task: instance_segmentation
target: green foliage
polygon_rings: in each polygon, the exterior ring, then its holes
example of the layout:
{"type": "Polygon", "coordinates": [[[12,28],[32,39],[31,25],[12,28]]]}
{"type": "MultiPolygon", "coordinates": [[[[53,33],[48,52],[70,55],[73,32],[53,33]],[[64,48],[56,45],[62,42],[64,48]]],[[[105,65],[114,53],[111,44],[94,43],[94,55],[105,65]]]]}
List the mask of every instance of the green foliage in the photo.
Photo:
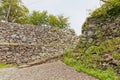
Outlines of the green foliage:
{"type": "Polygon", "coordinates": [[[54,27],[58,27],[60,24],[60,23],[56,16],[52,15],[50,15],[48,19],[48,22],[50,26],[54,27]]]}
{"type": "Polygon", "coordinates": [[[0,68],[4,68],[15,67],[17,65],[13,64],[12,64],[0,63],[0,68]]]}
{"type": "Polygon", "coordinates": [[[29,17],[28,15],[29,23],[34,25],[45,26],[47,24],[47,20],[48,16],[47,13],[48,15],[47,11],[40,12],[38,11],[33,11],[31,15],[30,13],[29,17]]]}
{"type": "MultiPolygon", "coordinates": [[[[85,40],[81,40],[85,38],[81,36],[80,35],[80,40],[77,46],[73,51],[69,53],[69,51],[65,54],[64,58],[64,62],[69,65],[75,68],[76,70],[85,72],[98,78],[101,80],[120,80],[120,76],[119,78],[117,74],[119,74],[118,71],[120,67],[119,60],[120,62],[120,55],[117,51],[117,45],[120,45],[120,38],[109,39],[108,36],[108,35],[115,34],[114,30],[111,29],[103,31],[101,27],[95,27],[93,30],[93,34],[94,32],[95,36],[89,36],[94,38],[94,41],[91,43],[89,43],[89,37],[85,40]],[[104,57],[102,57],[106,54],[109,54],[113,59],[113,61],[115,64],[116,65],[110,64],[110,62],[106,62],[104,57]],[[70,55],[73,53],[77,53],[77,55],[70,55]],[[104,67],[104,63],[108,65],[106,65],[104,67]],[[97,44],[98,43],[100,44],[97,44]],[[117,62],[114,62],[115,61],[117,62]]],[[[102,6],[94,11],[91,15],[91,18],[92,16],[93,20],[98,20],[96,19],[100,20],[98,21],[99,23],[103,21],[109,19],[107,18],[114,19],[119,16],[120,16],[120,0],[101,0],[105,2],[102,6]]],[[[91,28],[89,27],[86,28],[87,22],[85,22],[82,27],[83,31],[85,30],[89,30],[91,28]]],[[[89,17],[88,20],[89,22],[89,17]]]]}
{"type": "Polygon", "coordinates": [[[0,19],[3,20],[10,22],[15,22],[19,23],[19,22],[23,17],[24,16],[30,11],[24,6],[24,5],[21,0],[0,0],[0,5],[1,3],[0,8],[0,19]]]}
{"type": "Polygon", "coordinates": [[[0,68],[7,68],[9,66],[4,63],[0,63],[0,68]]]}
{"type": "Polygon", "coordinates": [[[64,16],[62,15],[57,16],[57,17],[53,15],[49,15],[48,20],[48,24],[53,27],[65,28],[69,27],[68,18],[64,18],[64,16]]]}
{"type": "MultiPolygon", "coordinates": [[[[78,48],[74,48],[77,49],[77,52],[74,53],[78,53],[78,54],[74,56],[73,54],[75,50],[74,49],[72,53],[70,49],[70,51],[65,51],[64,58],[64,62],[69,65],[75,68],[76,70],[85,72],[98,78],[101,80],[119,80],[116,74],[117,74],[114,70],[114,69],[110,67],[110,65],[107,66],[108,69],[104,70],[100,67],[102,67],[101,64],[102,63],[104,62],[104,57],[103,59],[102,55],[106,54],[106,53],[111,55],[114,59],[115,60],[119,61],[120,59],[120,54],[116,51],[117,47],[115,46],[120,45],[120,38],[116,38],[112,39],[108,39],[104,41],[100,42],[100,45],[91,44],[90,45],[88,41],[84,42],[80,42],[77,47],[78,48]]],[[[117,64],[117,67],[119,67],[119,64],[117,64]]],[[[83,36],[79,37],[82,38],[82,37],[83,36]]]]}
{"type": "Polygon", "coordinates": [[[116,52],[113,52],[112,54],[113,58],[117,59],[115,60],[120,60],[120,53],[116,52]]]}
{"type": "Polygon", "coordinates": [[[108,69],[104,71],[96,68],[90,68],[85,66],[74,59],[73,58],[65,57],[64,58],[64,63],[65,63],[70,66],[75,68],[77,71],[81,71],[93,76],[101,80],[120,80],[120,79],[117,75],[116,77],[116,74],[112,68],[108,67],[108,69]]]}
{"type": "Polygon", "coordinates": [[[65,55],[63,56],[66,56],[70,58],[74,57],[72,55],[73,50],[65,50],[63,54],[65,55]]]}
{"type": "Polygon", "coordinates": [[[22,0],[0,0],[0,20],[3,20],[9,22],[14,22],[24,24],[30,24],[42,26],[48,26],[56,28],[68,28],[70,24],[69,25],[68,19],[69,18],[65,17],[62,15],[54,16],[56,15],[49,15],[47,11],[40,12],[38,11],[34,11],[31,13],[29,13],[29,10],[23,5],[22,0]]]}
{"type": "Polygon", "coordinates": [[[40,12],[38,11],[33,11],[32,13],[26,16],[24,16],[24,17],[21,21],[22,24],[30,24],[42,26],[49,26],[55,28],[68,28],[69,27],[68,18],[67,18],[62,15],[57,16],[53,15],[49,15],[47,11],[40,12]]]}
{"type": "MultiPolygon", "coordinates": [[[[87,60],[86,61],[82,61],[81,63],[86,64],[86,63],[90,64],[90,66],[95,63],[97,66],[97,62],[101,62],[102,60],[101,56],[99,55],[103,55],[105,53],[110,53],[108,54],[112,53],[113,54],[114,58],[117,59],[119,58],[120,60],[120,58],[119,55],[117,54],[115,54],[113,53],[115,49],[116,51],[116,45],[120,44],[120,38],[116,38],[111,40],[107,40],[103,42],[100,42],[102,43],[98,46],[94,45],[89,46],[88,48],[84,47],[80,47],[83,48],[80,50],[86,50],[84,51],[78,51],[81,53],[79,54],[84,53],[80,58],[82,57],[83,60],[87,60]],[[116,57],[114,56],[118,56],[118,57],[116,57]],[[85,48],[87,49],[84,49],[85,48]]],[[[88,64],[87,66],[89,66],[88,64]]]]}
{"type": "Polygon", "coordinates": [[[115,18],[120,15],[120,0],[100,0],[104,2],[104,4],[99,8],[94,11],[91,15],[93,17],[98,17],[103,19],[110,18],[115,18]]]}
{"type": "Polygon", "coordinates": [[[86,22],[84,22],[82,26],[82,34],[85,29],[86,27],[86,22]]]}

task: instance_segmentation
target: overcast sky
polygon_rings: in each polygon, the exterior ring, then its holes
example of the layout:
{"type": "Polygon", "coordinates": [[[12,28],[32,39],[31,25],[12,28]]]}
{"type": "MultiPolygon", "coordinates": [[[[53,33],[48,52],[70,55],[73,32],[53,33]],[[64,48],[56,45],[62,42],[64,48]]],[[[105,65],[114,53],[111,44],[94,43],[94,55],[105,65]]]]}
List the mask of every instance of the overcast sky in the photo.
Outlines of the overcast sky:
{"type": "Polygon", "coordinates": [[[81,34],[81,27],[85,20],[88,15],[89,12],[86,10],[90,9],[93,10],[101,5],[100,0],[23,0],[24,4],[28,7],[30,11],[36,10],[39,11],[47,10],[48,12],[48,13],[52,14],[57,15],[63,14],[65,17],[69,17],[69,21],[71,24],[71,28],[74,29],[77,34],[81,34]]]}

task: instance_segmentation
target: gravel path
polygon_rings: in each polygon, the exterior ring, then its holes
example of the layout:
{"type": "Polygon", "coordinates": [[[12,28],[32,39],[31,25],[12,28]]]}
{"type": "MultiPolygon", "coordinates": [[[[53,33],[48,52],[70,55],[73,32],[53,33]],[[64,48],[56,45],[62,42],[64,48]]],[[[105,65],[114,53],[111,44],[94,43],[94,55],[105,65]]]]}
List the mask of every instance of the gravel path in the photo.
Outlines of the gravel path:
{"type": "Polygon", "coordinates": [[[48,63],[47,63],[35,66],[24,68],[19,69],[17,68],[0,69],[0,80],[98,80],[81,72],[79,73],[73,69],[67,66],[63,63],[60,61],[56,61],[58,62],[48,63]]]}

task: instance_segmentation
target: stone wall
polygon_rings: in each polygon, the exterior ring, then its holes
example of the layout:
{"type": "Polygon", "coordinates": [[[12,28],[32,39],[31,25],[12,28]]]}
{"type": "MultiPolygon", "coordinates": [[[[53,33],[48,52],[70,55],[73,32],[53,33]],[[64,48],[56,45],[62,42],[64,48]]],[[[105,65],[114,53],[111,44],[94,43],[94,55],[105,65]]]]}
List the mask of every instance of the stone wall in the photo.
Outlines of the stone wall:
{"type": "Polygon", "coordinates": [[[34,26],[30,25],[22,25],[14,23],[4,23],[0,22],[0,63],[3,62],[11,63],[15,63],[19,65],[20,64],[28,63],[34,61],[38,59],[49,57],[61,54],[63,54],[63,51],[66,49],[70,48],[70,47],[75,45],[78,41],[77,37],[74,32],[73,30],[69,29],[53,29],[49,27],[34,26]]]}
{"type": "Polygon", "coordinates": [[[114,18],[109,18],[102,20],[97,17],[88,17],[82,28],[82,36],[81,34],[79,42],[78,44],[74,50],[74,52],[73,52],[76,58],[77,55],[76,61],[77,60],[78,60],[82,63],[80,64],[85,64],[87,66],[88,64],[89,66],[87,67],[92,67],[97,66],[96,68],[100,69],[105,70],[109,67],[113,68],[113,71],[114,69],[119,76],[120,74],[120,70],[119,66],[120,60],[120,46],[119,48],[120,42],[120,17],[115,18],[113,19],[114,18]],[[93,65],[95,66],[90,66],[93,65]],[[86,62],[88,62],[90,63],[88,63],[86,62]]]}
{"type": "Polygon", "coordinates": [[[97,46],[101,44],[101,42],[105,41],[107,39],[111,39],[115,38],[120,37],[120,17],[114,18],[115,19],[109,18],[107,18],[102,20],[97,17],[88,17],[82,27],[82,35],[80,37],[78,45],[77,45],[75,50],[77,53],[80,47],[81,49],[81,45],[83,47],[89,48],[91,45],[95,45],[97,46]],[[82,45],[79,44],[84,44],[84,46],[82,45]]]}
{"type": "Polygon", "coordinates": [[[105,41],[103,40],[107,39],[111,39],[116,37],[120,37],[120,17],[115,18],[117,19],[113,19],[109,18],[111,19],[107,18],[106,20],[100,20],[99,18],[95,17],[90,17],[89,19],[88,17],[83,27],[82,33],[84,37],[85,38],[91,43],[95,42],[94,41],[98,42],[97,41],[99,42],[99,40],[105,41]]]}

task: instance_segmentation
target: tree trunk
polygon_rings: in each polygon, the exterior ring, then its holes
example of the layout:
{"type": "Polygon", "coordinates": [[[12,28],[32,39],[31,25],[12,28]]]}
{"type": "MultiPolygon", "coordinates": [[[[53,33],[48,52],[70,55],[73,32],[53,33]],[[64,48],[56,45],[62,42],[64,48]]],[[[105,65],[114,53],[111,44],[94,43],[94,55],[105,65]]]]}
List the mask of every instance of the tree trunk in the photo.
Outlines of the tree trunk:
{"type": "Polygon", "coordinates": [[[6,19],[7,22],[9,22],[9,17],[11,9],[12,3],[12,1],[10,0],[10,4],[9,5],[7,14],[6,19]]]}

